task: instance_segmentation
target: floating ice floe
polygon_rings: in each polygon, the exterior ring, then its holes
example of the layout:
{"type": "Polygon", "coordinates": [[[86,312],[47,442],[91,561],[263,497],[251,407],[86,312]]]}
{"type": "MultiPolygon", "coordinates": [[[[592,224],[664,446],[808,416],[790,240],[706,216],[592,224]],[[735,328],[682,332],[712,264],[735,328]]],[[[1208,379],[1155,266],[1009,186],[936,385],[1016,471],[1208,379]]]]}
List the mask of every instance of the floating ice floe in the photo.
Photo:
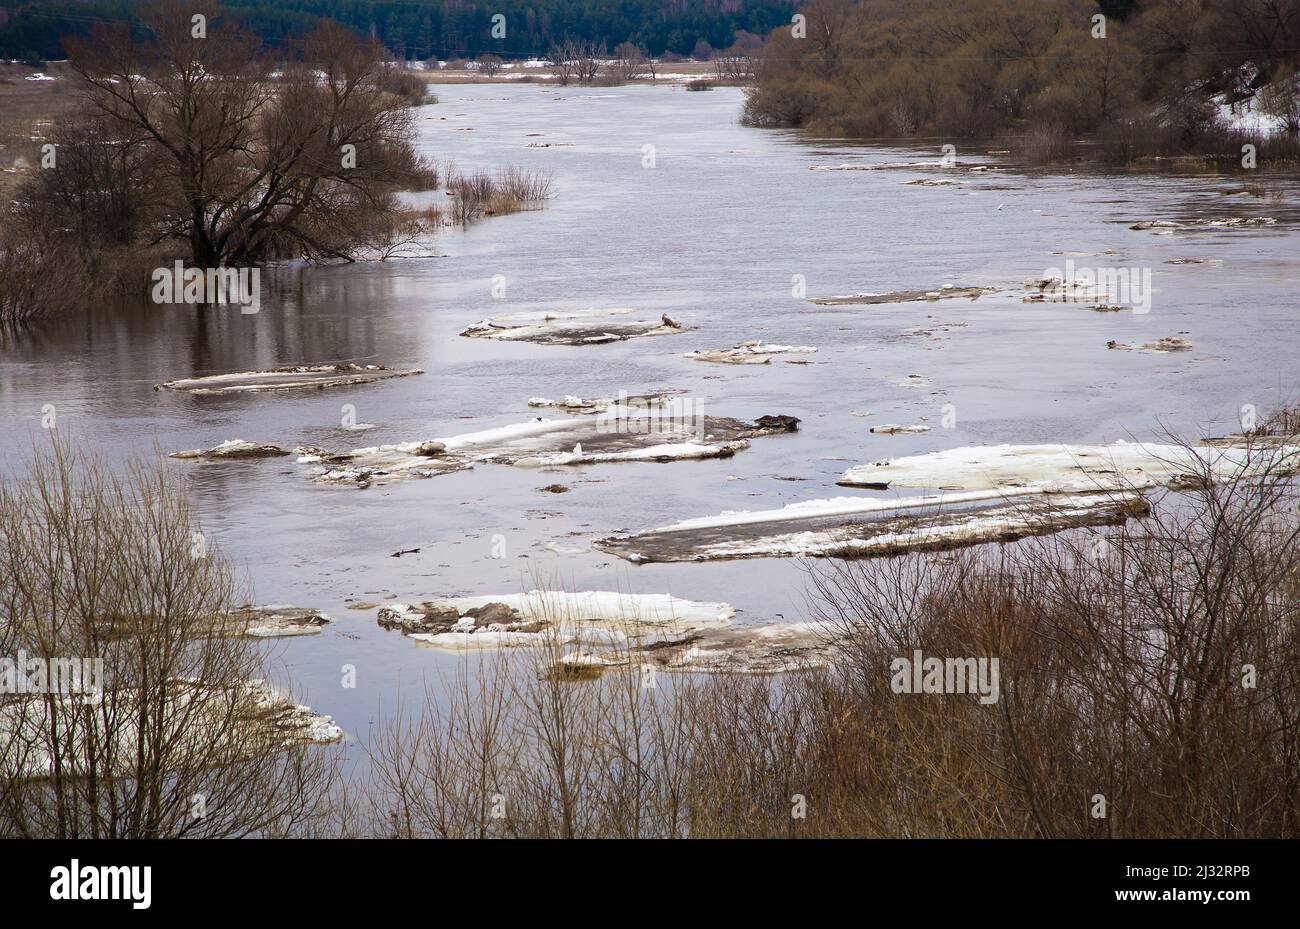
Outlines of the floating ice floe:
{"type": "Polygon", "coordinates": [[[690,601],[664,594],[629,594],[601,591],[574,592],[535,590],[526,593],[437,599],[417,604],[394,603],[378,610],[378,625],[403,632],[417,641],[437,647],[456,650],[529,646],[555,641],[562,643],[575,641],[589,645],[621,646],[631,642],[648,642],[730,623],[735,612],[727,603],[690,601]]]}
{"type": "Polygon", "coordinates": [[[892,382],[899,386],[910,387],[920,387],[931,386],[931,381],[927,378],[921,375],[915,374],[910,374],[901,377],[895,378],[892,382]]]}
{"type": "Polygon", "coordinates": [[[1192,343],[1185,339],[1177,337],[1164,337],[1157,340],[1141,344],[1137,346],[1112,340],[1107,342],[1107,348],[1115,350],[1136,351],[1147,353],[1156,353],[1161,354],[1188,351],[1192,348],[1192,343]]]}
{"type": "Polygon", "coordinates": [[[788,416],[762,416],[752,423],[721,417],[704,416],[694,407],[668,405],[661,409],[639,409],[615,404],[599,415],[560,419],[542,419],[430,441],[402,443],[358,449],[337,455],[311,448],[298,461],[320,465],[312,476],[317,482],[366,486],[414,478],[423,478],[465,469],[480,461],[526,467],[591,464],[628,461],[669,461],[728,457],[748,447],[751,438],[796,431],[799,419],[788,416]]]}
{"type": "Polygon", "coordinates": [[[596,540],[592,545],[634,563],[702,561],[758,557],[869,557],[955,548],[990,542],[1004,542],[1084,526],[1121,524],[1129,517],[1147,515],[1149,504],[1137,493],[1049,495],[1038,489],[1010,489],[898,498],[886,500],[845,497],[797,502],[774,510],[729,512],[712,517],[692,519],[635,534],[596,540]]]}
{"type": "Polygon", "coordinates": [[[922,170],[955,170],[979,173],[1003,169],[1002,165],[978,163],[957,162],[940,159],[921,161],[877,163],[845,163],[837,165],[810,165],[810,170],[823,172],[846,171],[922,170]]]}
{"type": "Polygon", "coordinates": [[[935,341],[940,340],[941,336],[949,334],[955,329],[967,328],[968,324],[963,322],[938,322],[927,326],[913,327],[899,331],[901,336],[927,338],[935,341]]]}
{"type": "Polygon", "coordinates": [[[1203,474],[1222,480],[1258,473],[1264,468],[1298,464],[1299,447],[1292,448],[1290,455],[1267,460],[1244,449],[1221,449],[1176,445],[1120,442],[1106,445],[1078,445],[1060,444],[973,446],[883,460],[847,469],[839,481],[840,485],[878,489],[896,487],[975,491],[1016,489],[1055,493],[1089,493],[1148,489],[1161,486],[1179,489],[1201,486],[1203,474]]]}
{"type": "Polygon", "coordinates": [[[921,178],[905,182],[905,186],[944,187],[959,186],[959,182],[950,180],[940,179],[921,178]]]}
{"type": "Polygon", "coordinates": [[[727,364],[768,364],[774,355],[789,354],[811,354],[817,351],[816,347],[782,345],[766,343],[760,340],[747,340],[731,348],[695,351],[685,354],[686,358],[699,361],[727,364]]]}
{"type": "Polygon", "coordinates": [[[1027,292],[1022,298],[1022,302],[1073,302],[1102,301],[1110,296],[1099,288],[1096,281],[1084,279],[1065,280],[1059,277],[1027,278],[1023,283],[1027,292]]]}
{"type": "Polygon", "coordinates": [[[288,637],[319,634],[331,621],[328,615],[317,610],[282,604],[272,604],[260,606],[246,605],[230,611],[218,618],[216,629],[220,634],[261,638],[288,637]]]}
{"type": "Polygon", "coordinates": [[[640,666],[663,670],[697,673],[739,673],[776,674],[824,667],[831,662],[835,642],[843,636],[845,630],[837,624],[822,622],[790,622],[704,629],[673,639],[664,639],[638,648],[603,652],[573,651],[565,654],[556,662],[558,669],[569,671],[602,671],[612,667],[640,666]]]}
{"type": "Polygon", "coordinates": [[[918,434],[931,431],[931,427],[924,424],[918,424],[904,425],[889,423],[891,424],[883,424],[871,427],[869,431],[874,434],[885,434],[889,435],[902,434],[918,434]]]}
{"type": "Polygon", "coordinates": [[[312,472],[312,479],[319,483],[354,486],[362,488],[412,479],[421,479],[470,469],[471,462],[446,456],[445,445],[436,441],[415,441],[355,449],[346,453],[334,453],[316,447],[306,446],[297,448],[299,463],[317,465],[312,472]]]}
{"type": "Polygon", "coordinates": [[[287,450],[271,444],[249,442],[241,439],[232,439],[223,442],[209,449],[196,449],[171,453],[169,457],[183,459],[223,460],[261,458],[286,456],[292,454],[287,450]]]}
{"type": "Polygon", "coordinates": [[[601,344],[639,337],[675,334],[683,331],[682,323],[665,313],[657,320],[626,319],[635,311],[628,309],[610,309],[566,312],[525,313],[486,319],[470,326],[459,334],[464,337],[561,345],[580,345],[601,344]]]}
{"type": "MultiPolygon", "coordinates": [[[[306,744],[323,744],[339,741],[344,734],[331,718],[292,701],[262,679],[231,685],[205,685],[189,680],[172,680],[161,695],[161,708],[152,697],[149,724],[158,727],[172,748],[173,760],[183,767],[188,756],[193,764],[223,760],[251,751],[278,751],[306,744]]],[[[139,739],[138,723],[144,710],[140,698],[129,687],[99,693],[19,695],[0,704],[0,756],[19,761],[18,777],[46,778],[57,770],[51,752],[52,708],[65,723],[91,709],[86,718],[99,728],[100,773],[117,758],[116,776],[128,777],[133,774],[139,739]],[[104,729],[100,708],[107,703],[115,719],[112,730],[104,729]],[[113,738],[117,745],[103,744],[113,738]]],[[[74,745],[65,734],[59,741],[59,771],[70,775],[88,770],[85,753],[89,740],[79,739],[74,745]]]]}
{"type": "Polygon", "coordinates": [[[365,384],[385,379],[423,374],[420,368],[390,369],[382,365],[346,363],[299,365],[284,366],[264,371],[241,372],[169,381],[155,386],[155,389],[168,389],[203,395],[293,389],[320,388],[365,384]]]}
{"type": "Polygon", "coordinates": [[[1267,226],[1277,224],[1277,219],[1270,217],[1230,217],[1222,219],[1211,219],[1201,218],[1182,221],[1162,220],[1153,220],[1141,221],[1130,225],[1129,229],[1141,231],[1146,230],[1169,231],[1190,228],[1230,228],[1252,226],[1267,226]]]}
{"type": "Polygon", "coordinates": [[[569,394],[558,400],[541,397],[532,397],[527,400],[527,406],[535,408],[550,408],[572,413],[603,413],[616,406],[626,407],[630,409],[657,409],[662,408],[674,402],[673,392],[666,391],[652,394],[630,395],[623,394],[613,398],[585,398],[569,394]]]}
{"type": "Polygon", "coordinates": [[[868,305],[932,301],[965,297],[972,300],[977,299],[981,296],[998,292],[1001,288],[991,287],[965,286],[946,284],[936,290],[911,290],[887,293],[869,293],[813,298],[808,301],[817,305],[830,306],[863,304],[868,305]]]}

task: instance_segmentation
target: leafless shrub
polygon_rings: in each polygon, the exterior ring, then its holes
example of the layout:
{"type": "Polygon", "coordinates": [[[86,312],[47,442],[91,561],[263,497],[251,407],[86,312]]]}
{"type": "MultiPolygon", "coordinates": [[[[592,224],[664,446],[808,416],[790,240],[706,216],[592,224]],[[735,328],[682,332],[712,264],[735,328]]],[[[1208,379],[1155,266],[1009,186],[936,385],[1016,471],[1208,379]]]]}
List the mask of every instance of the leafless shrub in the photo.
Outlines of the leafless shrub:
{"type": "Polygon", "coordinates": [[[1058,124],[1038,124],[1026,134],[1020,149],[1026,161],[1032,164],[1058,163],[1069,157],[1070,139],[1065,127],[1058,124]]]}
{"type": "Polygon", "coordinates": [[[480,56],[477,60],[479,71],[489,77],[493,77],[500,72],[504,65],[504,60],[498,55],[492,53],[488,53],[480,56]]]}
{"type": "Polygon", "coordinates": [[[390,65],[377,72],[376,83],[381,89],[398,97],[410,106],[418,106],[437,102],[437,98],[428,94],[428,85],[419,72],[415,72],[396,66],[390,65]]]}
{"type": "Polygon", "coordinates": [[[1292,774],[1300,743],[1300,520],[1295,511],[1294,452],[1263,442],[1248,449],[1264,473],[1216,484],[1206,472],[1194,490],[1163,494],[1149,520],[1110,530],[1081,530],[992,549],[858,561],[826,561],[809,567],[811,611],[838,629],[835,669],[778,676],[660,674],[657,688],[641,688],[635,671],[617,667],[590,681],[549,674],[559,647],[497,655],[459,679],[454,701],[438,710],[432,697],[418,723],[383,734],[371,750],[381,787],[372,798],[384,834],[459,836],[930,836],[951,837],[1296,836],[1300,785],[1292,774]],[[905,694],[891,687],[892,661],[918,650],[929,656],[999,659],[997,700],[985,703],[972,694],[905,694]]]}
{"type": "Polygon", "coordinates": [[[547,174],[509,167],[492,174],[462,174],[448,168],[447,189],[453,198],[450,216],[454,223],[464,225],[484,216],[509,214],[527,209],[537,209],[552,193],[552,178],[547,174]]]}
{"type": "Polygon", "coordinates": [[[756,69],[754,58],[749,55],[733,50],[722,56],[713,58],[713,64],[718,80],[730,84],[746,84],[753,81],[756,69]]]}
{"type": "Polygon", "coordinates": [[[103,679],[98,701],[65,692],[0,696],[0,836],[71,838],[225,837],[290,834],[312,818],[331,781],[333,761],[321,750],[306,747],[265,692],[249,684],[267,672],[258,646],[242,638],[211,638],[212,617],[235,602],[236,585],[220,553],[204,543],[181,485],[164,467],[131,466],[122,477],[57,441],[50,450],[34,452],[28,478],[0,489],[0,654],[55,661],[79,658],[103,660],[103,679]]]}
{"type": "Polygon", "coordinates": [[[630,42],[623,42],[614,49],[614,61],[611,68],[614,79],[619,82],[628,82],[654,75],[653,65],[640,47],[630,42]]]}

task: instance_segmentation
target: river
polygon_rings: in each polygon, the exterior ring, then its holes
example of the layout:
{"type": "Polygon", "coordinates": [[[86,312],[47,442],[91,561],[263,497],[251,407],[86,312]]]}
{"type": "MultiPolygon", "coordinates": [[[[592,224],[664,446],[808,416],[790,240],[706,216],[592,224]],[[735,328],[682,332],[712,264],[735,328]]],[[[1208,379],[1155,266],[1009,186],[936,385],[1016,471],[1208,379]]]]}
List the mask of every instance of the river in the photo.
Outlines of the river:
{"type": "MultiPolygon", "coordinates": [[[[256,600],[322,608],[336,620],[320,635],[275,643],[276,676],[291,680],[304,699],[359,739],[399,702],[419,701],[425,681],[462,660],[377,627],[373,611],[347,610],[347,602],[517,592],[541,578],[552,585],[730,601],[744,622],[806,616],[804,573],[791,559],[635,566],[587,547],[591,538],[729,510],[767,508],[818,497],[880,493],[834,486],[845,467],[878,458],[971,444],[1144,439],[1168,429],[1193,437],[1232,431],[1245,403],[1266,411],[1296,396],[1300,178],[1293,175],[1165,175],[1000,171],[962,176],[959,187],[907,186],[919,171],[810,171],[810,166],[936,158],[936,148],[868,147],[740,126],[741,90],[688,93],[679,87],[563,88],[529,85],[448,85],[415,117],[421,149],[466,171],[513,165],[552,172],[556,196],[546,207],[439,234],[432,257],[276,272],[260,313],[150,306],[73,318],[2,347],[0,381],[4,474],[14,474],[41,433],[41,407],[54,404],[60,428],[110,462],[235,439],[344,448],[448,435],[527,420],[527,398],[677,389],[715,415],[791,414],[803,420],[798,434],[762,438],[731,459],[532,470],[491,464],[429,480],[361,490],[314,485],[291,459],[177,465],[188,472],[206,533],[242,571],[256,600]],[[791,294],[797,274],[811,296],[970,284],[1011,287],[1063,264],[1073,253],[1076,264],[1152,269],[1151,312],[1094,313],[1082,306],[1023,304],[1017,295],[873,306],[817,307],[791,294]],[[684,334],[584,347],[507,344],[458,337],[464,326],[494,314],[630,306],[649,319],[668,312],[689,328],[684,334]],[[169,378],[342,358],[424,368],[425,375],[336,390],[202,397],[152,389],[169,378]],[[684,359],[682,353],[754,339],[819,348],[806,365],[723,366],[684,359]],[[1135,220],[1273,216],[1278,225],[1159,234],[1127,228],[1135,220]],[[1107,350],[1107,340],[1137,343],[1180,334],[1193,350],[1166,355],[1107,350]],[[920,435],[870,435],[872,424],[928,422],[935,428],[920,435]],[[374,430],[342,429],[344,403],[374,430]],[[929,337],[901,333],[939,323],[965,323],[929,337]],[[344,665],[356,666],[356,688],[341,687],[344,665]],[[562,495],[539,491],[557,481],[573,488],[562,495]],[[1202,264],[1165,264],[1183,256],[1212,259],[1202,264]],[[504,298],[493,297],[495,277],[504,276],[504,298]],[[926,386],[899,382],[916,373],[926,386]]],[[[989,161],[985,148],[958,148],[958,158],[989,161]]]]}

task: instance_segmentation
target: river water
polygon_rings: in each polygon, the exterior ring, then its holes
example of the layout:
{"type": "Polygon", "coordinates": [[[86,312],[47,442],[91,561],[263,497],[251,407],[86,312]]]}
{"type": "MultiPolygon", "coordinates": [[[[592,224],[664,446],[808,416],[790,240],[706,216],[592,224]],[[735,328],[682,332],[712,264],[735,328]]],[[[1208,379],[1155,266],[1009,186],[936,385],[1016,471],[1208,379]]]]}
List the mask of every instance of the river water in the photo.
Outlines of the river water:
{"type": "MultiPolygon", "coordinates": [[[[240,439],[341,449],[479,430],[529,419],[528,397],[603,396],[676,388],[714,415],[792,414],[804,421],[798,434],[761,439],[731,460],[607,465],[545,471],[496,466],[368,490],[313,485],[293,459],[186,465],[207,534],[242,570],[256,600],[322,608],[336,620],[320,635],[275,644],[276,672],[356,739],[400,701],[419,701],[425,681],[462,660],[378,628],[372,611],[346,610],[346,602],[517,592],[542,581],[567,588],[667,594],[733,603],[742,621],[805,617],[805,578],[797,562],[774,560],[634,566],[586,547],[591,538],[734,509],[768,508],[815,497],[874,493],[834,487],[839,474],[854,463],[960,445],[1151,438],[1168,428],[1192,437],[1234,430],[1243,404],[1265,411],[1297,394],[1300,179],[1293,175],[1209,176],[990,172],[953,187],[906,186],[926,171],[816,172],[810,166],[936,158],[936,149],[871,148],[740,126],[741,91],[684,92],[680,87],[570,88],[460,84],[438,88],[441,103],[416,111],[421,148],[468,171],[514,165],[552,172],[556,195],[545,210],[492,219],[438,236],[437,257],[277,272],[259,314],[152,306],[76,318],[2,347],[0,389],[4,473],[13,473],[41,434],[41,407],[54,404],[61,428],[111,461],[240,439]],[[809,296],[975,285],[1012,285],[1063,264],[1071,252],[1076,265],[1152,269],[1150,313],[1094,313],[1082,306],[1024,304],[1012,296],[879,306],[817,307],[791,295],[798,274],[809,296]],[[506,344],[457,337],[466,325],[494,314],[623,306],[679,317],[689,332],[585,348],[506,344]],[[343,358],[425,368],[425,375],[338,390],[201,397],[152,389],[171,378],[343,358]],[[752,339],[820,348],[809,365],[718,366],[684,359],[682,353],[752,339]],[[1274,216],[1278,225],[1162,234],[1128,229],[1133,220],[1274,216]],[[1193,351],[1169,355],[1107,350],[1107,340],[1138,343],[1176,334],[1192,341],[1193,351]],[[935,427],[925,435],[871,435],[871,424],[923,422],[935,427]],[[353,433],[341,427],[344,403],[375,429],[353,433]],[[939,323],[966,323],[932,338],[901,333],[939,323]],[[341,687],[343,665],[356,666],[356,688],[341,687]],[[573,488],[563,495],[538,490],[557,481],[573,488]],[[1204,264],[1166,265],[1183,256],[1212,259],[1204,264]],[[495,276],[504,276],[505,298],[493,298],[495,276]],[[956,424],[941,427],[945,404],[956,424]],[[926,387],[899,383],[920,374],[926,387]]],[[[959,158],[988,161],[985,150],[958,151],[959,158]]]]}

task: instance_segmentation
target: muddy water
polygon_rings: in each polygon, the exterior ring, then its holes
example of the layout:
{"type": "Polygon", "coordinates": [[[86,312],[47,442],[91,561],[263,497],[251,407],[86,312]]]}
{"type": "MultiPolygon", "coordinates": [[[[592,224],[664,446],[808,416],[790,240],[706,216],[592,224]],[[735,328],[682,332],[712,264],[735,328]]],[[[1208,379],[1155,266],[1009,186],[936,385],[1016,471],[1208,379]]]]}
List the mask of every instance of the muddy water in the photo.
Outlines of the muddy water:
{"type": "Polygon", "coordinates": [[[496,466],[366,491],[313,485],[290,459],[187,465],[207,532],[245,572],[257,600],[325,608],[337,621],[320,636],[277,643],[276,664],[312,704],[359,738],[398,702],[419,700],[424,681],[461,660],[377,628],[373,611],[348,611],[345,601],[518,591],[541,579],[573,588],[655,592],[734,603],[744,621],[805,616],[803,575],[794,561],[634,566],[587,548],[589,538],[732,509],[766,508],[822,496],[873,494],[833,486],[841,471],[857,462],[966,444],[1151,438],[1162,426],[1195,435],[1232,429],[1243,403],[1265,409],[1296,395],[1300,178],[1238,178],[996,174],[963,176],[963,187],[904,186],[923,172],[810,172],[811,165],[934,157],[934,152],[869,149],[739,126],[740,92],[687,93],[670,87],[591,90],[470,85],[440,88],[441,104],[418,112],[421,145],[469,170],[515,164],[554,173],[556,198],[547,210],[500,218],[439,237],[434,258],[278,273],[258,315],[143,306],[129,315],[94,314],[5,347],[0,358],[0,421],[4,471],[14,471],[32,441],[41,441],[40,408],[54,403],[61,427],[110,458],[213,445],[228,438],[343,448],[451,434],[527,420],[526,398],[679,389],[714,415],[794,414],[804,421],[799,434],[761,439],[731,460],[530,470],[496,466]],[[1063,264],[1069,251],[1078,266],[1151,267],[1155,290],[1149,314],[1097,314],[1081,306],[1023,305],[1018,296],[884,306],[816,307],[791,296],[793,275],[803,275],[808,296],[960,285],[1012,285],[1063,264]],[[692,329],[682,334],[578,349],[457,338],[462,327],[496,313],[620,306],[671,313],[692,329]],[[425,376],[323,392],[204,397],[153,391],[153,384],[175,377],[344,358],[426,368],[425,376]],[[751,339],[820,347],[808,365],[718,366],[683,359],[682,353],[751,339]],[[1161,235],[1129,230],[1123,220],[1277,216],[1279,225],[1161,235]],[[1162,355],[1107,351],[1107,340],[1138,343],[1176,334],[1192,340],[1192,352],[1162,355]],[[918,435],[869,435],[871,424],[929,422],[934,431],[918,435]],[[375,429],[352,433],[340,427],[345,403],[375,429]],[[933,339],[902,332],[939,323],[965,323],[933,339]],[[344,664],[357,667],[356,689],[339,686],[344,664]],[[493,276],[505,276],[505,299],[493,299],[493,276]],[[1165,265],[1182,256],[1214,259],[1207,264],[1165,265]],[[557,481],[573,489],[559,496],[538,490],[557,481]],[[941,428],[945,403],[956,413],[953,428],[941,428]],[[899,384],[906,375],[921,375],[924,387],[899,384]]]}

